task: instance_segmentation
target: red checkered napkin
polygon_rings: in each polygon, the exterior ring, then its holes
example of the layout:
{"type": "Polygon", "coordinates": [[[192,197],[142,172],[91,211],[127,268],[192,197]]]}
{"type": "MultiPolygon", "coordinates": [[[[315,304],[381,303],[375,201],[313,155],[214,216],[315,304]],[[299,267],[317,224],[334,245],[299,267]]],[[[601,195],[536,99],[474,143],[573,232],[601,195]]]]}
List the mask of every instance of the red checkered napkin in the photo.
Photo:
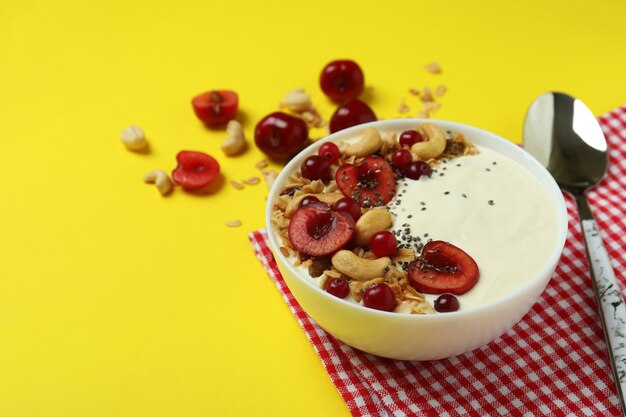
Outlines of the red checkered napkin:
{"type": "MultiPolygon", "coordinates": [[[[341,395],[354,416],[458,416],[465,415],[488,416],[533,416],[538,415],[561,416],[620,416],[620,409],[585,256],[584,245],[573,201],[566,195],[569,218],[569,232],[561,260],[546,290],[531,310],[520,322],[498,339],[471,352],[444,360],[420,362],[396,361],[370,355],[346,345],[324,331],[303,311],[283,281],[269,247],[265,230],[251,232],[250,239],[255,251],[312,344],[341,395]]],[[[599,118],[610,146],[608,177],[587,194],[618,278],[626,285],[626,205],[626,105],[599,118]]]]}

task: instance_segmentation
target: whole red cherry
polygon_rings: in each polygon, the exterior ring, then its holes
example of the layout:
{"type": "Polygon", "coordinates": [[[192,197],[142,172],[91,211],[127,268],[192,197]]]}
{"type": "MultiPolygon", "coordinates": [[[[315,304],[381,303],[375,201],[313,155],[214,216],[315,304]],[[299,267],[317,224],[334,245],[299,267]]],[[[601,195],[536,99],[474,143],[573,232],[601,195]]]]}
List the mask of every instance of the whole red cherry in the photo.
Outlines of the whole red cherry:
{"type": "Polygon", "coordinates": [[[332,100],[336,102],[340,102],[358,97],[364,89],[364,76],[363,72],[358,64],[351,60],[336,60],[327,64],[322,71],[320,78],[320,86],[324,93],[332,100]]]}
{"type": "Polygon", "coordinates": [[[304,120],[281,112],[275,112],[268,115],[258,122],[255,129],[255,142],[259,149],[272,158],[282,160],[291,158],[304,148],[308,138],[308,129],[304,120]]]}
{"type": "Polygon", "coordinates": [[[343,129],[364,123],[375,121],[378,119],[372,109],[365,103],[358,99],[352,99],[338,107],[332,116],[329,123],[329,129],[332,134],[343,129]]]}

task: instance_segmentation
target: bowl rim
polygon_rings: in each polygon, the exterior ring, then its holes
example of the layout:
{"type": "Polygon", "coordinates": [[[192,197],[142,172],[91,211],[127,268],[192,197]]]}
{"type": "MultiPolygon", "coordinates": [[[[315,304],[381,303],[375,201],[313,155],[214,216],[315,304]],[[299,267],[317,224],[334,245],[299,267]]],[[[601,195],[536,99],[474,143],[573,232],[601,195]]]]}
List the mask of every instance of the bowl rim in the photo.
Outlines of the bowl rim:
{"type": "MultiPolygon", "coordinates": [[[[568,213],[563,194],[556,182],[546,168],[520,146],[492,132],[467,124],[447,120],[435,119],[401,118],[375,121],[354,126],[331,134],[306,147],[290,160],[281,171],[271,187],[266,205],[266,229],[272,251],[293,275],[322,296],[333,302],[339,303],[358,314],[365,314],[409,320],[446,320],[459,316],[479,314],[507,303],[516,298],[541,282],[550,274],[546,282],[546,287],[562,254],[564,248],[568,230],[568,213]],[[478,306],[471,307],[467,309],[443,314],[404,314],[373,309],[333,296],[314,284],[300,273],[278,249],[280,246],[271,225],[271,219],[274,203],[284,182],[304,157],[310,155],[325,142],[337,142],[356,136],[369,127],[375,127],[381,130],[398,130],[397,124],[413,124],[418,125],[422,123],[434,123],[448,130],[465,130],[492,140],[514,153],[516,158],[505,155],[529,171],[519,160],[523,160],[534,167],[540,175],[530,172],[542,185],[548,193],[553,204],[557,220],[557,240],[550,256],[541,269],[533,278],[514,291],[478,306]]],[[[491,146],[486,147],[502,154],[491,146]]]]}

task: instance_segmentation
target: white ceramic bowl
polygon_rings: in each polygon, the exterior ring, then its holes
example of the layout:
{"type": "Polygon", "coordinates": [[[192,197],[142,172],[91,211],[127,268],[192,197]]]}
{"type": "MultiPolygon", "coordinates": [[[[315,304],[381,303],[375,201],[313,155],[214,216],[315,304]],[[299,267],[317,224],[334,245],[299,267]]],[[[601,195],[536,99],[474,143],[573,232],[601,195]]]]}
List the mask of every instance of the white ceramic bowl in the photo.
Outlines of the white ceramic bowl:
{"type": "Polygon", "coordinates": [[[266,221],[271,247],[280,270],[289,288],[304,310],[324,329],[345,343],[369,353],[395,359],[410,360],[429,360],[446,358],[470,351],[495,339],[519,321],[530,309],[545,288],[555,269],[564,245],[567,231],[567,213],[562,194],[553,178],[533,157],[516,145],[492,133],[463,124],[438,120],[399,119],[374,122],[357,126],[335,133],[313,144],[291,160],[279,175],[270,192],[266,212],[266,221]],[[530,174],[538,179],[548,193],[558,222],[557,229],[558,239],[540,273],[520,288],[506,296],[475,308],[442,314],[420,315],[399,314],[371,309],[334,297],[316,286],[298,272],[278,249],[280,245],[280,239],[272,230],[270,220],[274,203],[289,175],[297,170],[305,158],[315,153],[321,144],[329,141],[338,142],[360,135],[369,126],[374,126],[382,132],[399,132],[412,128],[425,121],[435,123],[444,129],[460,133],[474,143],[493,150],[517,162],[527,169],[530,174]]]}

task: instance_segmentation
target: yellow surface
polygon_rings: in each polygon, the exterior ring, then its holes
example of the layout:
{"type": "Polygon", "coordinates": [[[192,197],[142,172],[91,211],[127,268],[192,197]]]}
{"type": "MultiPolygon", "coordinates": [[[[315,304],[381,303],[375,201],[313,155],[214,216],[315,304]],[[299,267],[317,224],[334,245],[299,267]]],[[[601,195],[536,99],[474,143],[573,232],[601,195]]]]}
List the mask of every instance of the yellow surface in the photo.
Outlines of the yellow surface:
{"type": "Polygon", "coordinates": [[[503,2],[499,1],[396,2],[328,1],[301,2],[183,1],[164,3],[145,1],[0,1],[0,416],[337,416],[349,413],[301,330],[251,252],[246,233],[263,226],[265,188],[262,184],[237,191],[226,183],[218,193],[200,198],[178,190],[165,199],[140,179],[151,168],[173,169],[175,153],[182,149],[202,150],[219,157],[226,181],[258,175],[254,165],[262,156],[255,147],[239,158],[222,157],[219,145],[225,133],[204,129],[191,112],[190,98],[210,88],[233,88],[240,93],[242,118],[249,139],[257,120],[274,109],[286,91],[305,86],[326,117],[333,110],[316,85],[320,68],[331,59],[350,56],[361,64],[371,89],[366,97],[380,117],[393,118],[403,97],[416,114],[419,102],[406,89],[445,84],[448,88],[437,117],[474,124],[519,142],[524,112],[534,97],[547,90],[561,90],[580,96],[598,115],[626,102],[624,1],[503,2]],[[118,139],[120,130],[131,122],[145,128],[152,151],[146,156],[126,151],[118,139]],[[424,72],[424,64],[439,61],[444,73],[436,76],[424,72]],[[230,230],[223,222],[238,218],[244,225],[230,230]]]}

